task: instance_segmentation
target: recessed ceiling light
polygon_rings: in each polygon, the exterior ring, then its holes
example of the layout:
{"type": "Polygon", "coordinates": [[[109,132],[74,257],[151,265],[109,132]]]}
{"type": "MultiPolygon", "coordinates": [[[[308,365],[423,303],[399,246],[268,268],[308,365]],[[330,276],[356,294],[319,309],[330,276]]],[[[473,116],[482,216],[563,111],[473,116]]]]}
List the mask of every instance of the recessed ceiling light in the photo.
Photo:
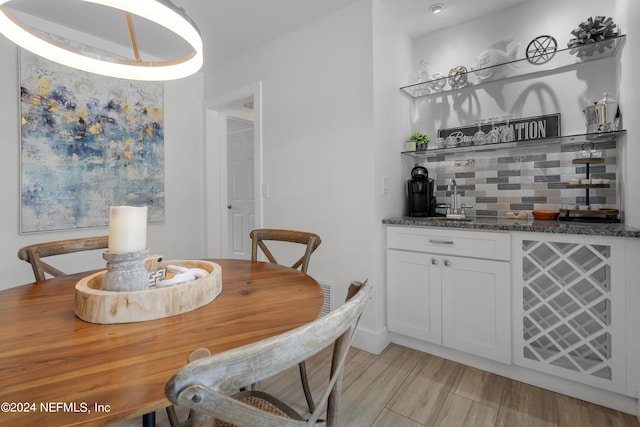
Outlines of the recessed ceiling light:
{"type": "Polygon", "coordinates": [[[441,4],[434,4],[430,9],[433,15],[441,13],[443,9],[443,5],[441,4]]]}

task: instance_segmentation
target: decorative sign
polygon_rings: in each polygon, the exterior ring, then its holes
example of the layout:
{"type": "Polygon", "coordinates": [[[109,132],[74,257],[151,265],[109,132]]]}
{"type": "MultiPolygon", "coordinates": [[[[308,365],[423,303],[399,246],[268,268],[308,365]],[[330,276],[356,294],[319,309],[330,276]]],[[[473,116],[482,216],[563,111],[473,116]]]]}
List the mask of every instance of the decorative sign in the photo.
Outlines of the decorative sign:
{"type": "MultiPolygon", "coordinates": [[[[488,133],[493,128],[498,128],[501,132],[508,127],[512,129],[515,141],[535,140],[560,136],[560,113],[513,120],[504,120],[491,123],[482,124],[480,127],[483,132],[488,133]]],[[[467,126],[454,128],[438,129],[438,137],[446,139],[450,135],[457,132],[461,132],[465,136],[473,136],[479,129],[478,125],[473,126],[467,126]]]]}

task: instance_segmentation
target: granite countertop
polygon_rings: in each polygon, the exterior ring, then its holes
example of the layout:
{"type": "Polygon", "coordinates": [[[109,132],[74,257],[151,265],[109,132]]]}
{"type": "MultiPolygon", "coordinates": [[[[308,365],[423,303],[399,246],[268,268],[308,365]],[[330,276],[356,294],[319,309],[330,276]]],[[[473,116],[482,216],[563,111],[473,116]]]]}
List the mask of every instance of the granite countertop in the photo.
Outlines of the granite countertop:
{"type": "Polygon", "coordinates": [[[640,238],[640,230],[620,223],[595,223],[585,222],[529,219],[525,220],[500,218],[476,218],[465,220],[448,220],[443,217],[397,217],[383,219],[382,224],[393,225],[452,228],[461,229],[504,231],[537,232],[605,236],[640,238]]]}

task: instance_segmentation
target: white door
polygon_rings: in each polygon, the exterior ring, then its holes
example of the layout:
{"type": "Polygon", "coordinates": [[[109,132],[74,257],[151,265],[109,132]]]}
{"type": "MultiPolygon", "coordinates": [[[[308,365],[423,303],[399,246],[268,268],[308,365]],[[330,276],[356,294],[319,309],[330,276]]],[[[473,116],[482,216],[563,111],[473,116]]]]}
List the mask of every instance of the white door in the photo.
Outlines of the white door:
{"type": "Polygon", "coordinates": [[[249,233],[255,227],[254,142],[254,125],[250,115],[244,114],[240,111],[230,111],[225,112],[227,147],[227,208],[228,212],[227,225],[227,253],[230,258],[241,259],[250,259],[251,251],[249,233]]]}
{"type": "Polygon", "coordinates": [[[206,138],[204,179],[206,200],[205,205],[206,216],[205,223],[206,234],[205,253],[207,258],[250,258],[248,242],[249,229],[262,227],[262,198],[269,195],[261,194],[262,182],[262,84],[259,82],[209,100],[205,101],[206,138]],[[233,173],[227,171],[228,167],[227,118],[229,116],[244,119],[253,123],[253,169],[244,173],[236,172],[236,176],[253,177],[254,181],[248,186],[254,193],[253,208],[244,231],[237,231],[231,224],[232,210],[235,217],[234,203],[228,195],[230,177],[233,173]],[[245,244],[242,250],[233,250],[238,247],[236,236],[245,244]],[[242,240],[245,235],[247,240],[242,240]]]}

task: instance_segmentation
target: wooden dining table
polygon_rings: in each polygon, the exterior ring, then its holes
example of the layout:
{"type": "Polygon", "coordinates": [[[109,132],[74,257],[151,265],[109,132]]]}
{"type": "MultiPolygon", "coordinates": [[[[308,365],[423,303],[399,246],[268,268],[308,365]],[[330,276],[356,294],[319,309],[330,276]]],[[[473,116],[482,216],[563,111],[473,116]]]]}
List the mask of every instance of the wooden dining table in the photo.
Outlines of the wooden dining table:
{"type": "Polygon", "coordinates": [[[0,292],[0,426],[44,426],[83,425],[100,426],[162,410],[170,404],[164,394],[164,385],[178,369],[184,365],[193,350],[203,347],[217,353],[261,340],[293,329],[318,318],[323,304],[323,294],[318,284],[312,277],[293,269],[269,263],[238,260],[211,260],[222,267],[222,292],[215,300],[195,310],[175,316],[145,322],[114,324],[94,324],[78,319],[74,313],[74,289],[77,282],[92,272],[86,272],[15,287],[0,292]]]}

